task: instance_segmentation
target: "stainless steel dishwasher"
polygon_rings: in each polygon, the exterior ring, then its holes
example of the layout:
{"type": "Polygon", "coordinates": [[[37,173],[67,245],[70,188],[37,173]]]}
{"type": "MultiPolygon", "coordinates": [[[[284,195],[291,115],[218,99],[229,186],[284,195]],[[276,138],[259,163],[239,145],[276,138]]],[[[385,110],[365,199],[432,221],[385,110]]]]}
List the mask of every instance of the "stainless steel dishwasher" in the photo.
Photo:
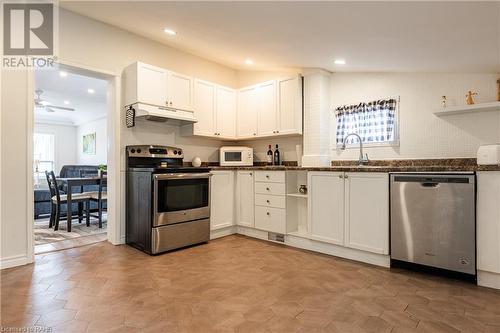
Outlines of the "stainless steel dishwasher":
{"type": "Polygon", "coordinates": [[[475,174],[391,174],[390,179],[391,217],[391,261],[417,264],[473,276],[476,275],[475,215],[475,174]]]}

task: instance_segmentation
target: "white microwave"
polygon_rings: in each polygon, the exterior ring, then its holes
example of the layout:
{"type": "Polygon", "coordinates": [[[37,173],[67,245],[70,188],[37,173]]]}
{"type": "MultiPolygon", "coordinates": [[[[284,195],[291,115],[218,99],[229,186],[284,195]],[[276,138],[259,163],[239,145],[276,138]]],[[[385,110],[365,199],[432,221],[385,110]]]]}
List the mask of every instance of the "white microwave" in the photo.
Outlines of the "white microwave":
{"type": "Polygon", "coordinates": [[[237,146],[227,146],[220,148],[220,166],[253,166],[253,148],[237,146]]]}

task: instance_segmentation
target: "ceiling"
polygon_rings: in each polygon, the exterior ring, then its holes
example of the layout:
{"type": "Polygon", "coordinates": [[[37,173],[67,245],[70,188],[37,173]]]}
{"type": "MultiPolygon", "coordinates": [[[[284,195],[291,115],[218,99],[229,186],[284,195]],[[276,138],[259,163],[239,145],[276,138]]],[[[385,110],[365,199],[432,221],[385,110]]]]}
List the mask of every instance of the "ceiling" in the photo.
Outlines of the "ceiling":
{"type": "Polygon", "coordinates": [[[332,71],[407,72],[500,72],[500,2],[262,2],[189,2],[145,1],[93,2],[63,1],[59,4],[65,8],[160,42],[238,69],[259,69],[317,67],[332,71]],[[177,31],[177,36],[169,36],[162,31],[167,26],[177,31]],[[333,65],[335,58],[346,59],[347,65],[333,65]],[[255,62],[251,67],[243,63],[249,57],[255,62]]]}
{"type": "Polygon", "coordinates": [[[76,111],[69,111],[54,109],[56,112],[47,112],[45,109],[35,108],[35,122],[39,122],[55,124],[77,125],[106,116],[107,86],[107,81],[82,75],[63,69],[67,73],[67,77],[61,77],[59,68],[49,70],[40,70],[35,72],[35,89],[39,89],[43,90],[41,98],[53,105],[74,108],[76,111]],[[91,95],[87,90],[92,88],[95,92],[91,95]],[[64,104],[65,100],[70,104],[64,104]]]}

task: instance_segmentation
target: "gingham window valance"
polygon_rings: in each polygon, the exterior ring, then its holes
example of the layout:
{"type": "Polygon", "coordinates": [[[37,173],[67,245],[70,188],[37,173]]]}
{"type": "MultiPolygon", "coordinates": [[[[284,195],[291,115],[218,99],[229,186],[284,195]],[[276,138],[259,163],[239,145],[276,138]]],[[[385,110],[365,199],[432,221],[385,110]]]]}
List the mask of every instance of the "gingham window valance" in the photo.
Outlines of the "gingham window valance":
{"type": "MultiPolygon", "coordinates": [[[[335,111],[337,123],[336,141],[337,145],[342,145],[344,138],[351,133],[357,133],[362,139],[363,143],[379,143],[395,141],[396,99],[388,99],[386,100],[380,100],[352,105],[338,107],[335,111]]],[[[352,136],[347,139],[347,144],[354,144],[359,142],[356,136],[352,136]]]]}

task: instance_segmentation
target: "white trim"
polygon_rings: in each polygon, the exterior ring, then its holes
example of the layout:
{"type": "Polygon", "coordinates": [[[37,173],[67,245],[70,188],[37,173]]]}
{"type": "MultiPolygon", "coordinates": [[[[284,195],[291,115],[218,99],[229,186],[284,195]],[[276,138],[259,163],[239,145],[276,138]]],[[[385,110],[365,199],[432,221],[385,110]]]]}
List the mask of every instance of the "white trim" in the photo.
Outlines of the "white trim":
{"type": "Polygon", "coordinates": [[[0,259],[0,269],[4,269],[19,266],[25,265],[33,262],[33,260],[28,258],[28,255],[22,254],[24,255],[19,255],[3,258],[0,259]]]}
{"type": "MultiPolygon", "coordinates": [[[[34,99],[33,99],[35,87],[35,82],[34,71],[26,71],[27,75],[27,110],[28,108],[27,117],[27,122],[26,126],[28,135],[26,148],[27,166],[26,174],[27,178],[27,192],[26,196],[27,204],[27,222],[26,241],[27,246],[26,263],[32,263],[34,260],[34,186],[33,163],[33,149],[34,121],[34,99]]],[[[55,167],[56,153],[54,150],[54,165],[55,167]]],[[[54,133],[54,146],[56,138],[54,133]]]]}
{"type": "Polygon", "coordinates": [[[498,273],[491,272],[478,270],[477,273],[477,285],[496,289],[500,289],[500,274],[498,273]]]}
{"type": "Polygon", "coordinates": [[[214,239],[231,235],[237,233],[237,227],[233,225],[230,226],[213,230],[210,231],[210,238],[211,240],[214,239]]]}

